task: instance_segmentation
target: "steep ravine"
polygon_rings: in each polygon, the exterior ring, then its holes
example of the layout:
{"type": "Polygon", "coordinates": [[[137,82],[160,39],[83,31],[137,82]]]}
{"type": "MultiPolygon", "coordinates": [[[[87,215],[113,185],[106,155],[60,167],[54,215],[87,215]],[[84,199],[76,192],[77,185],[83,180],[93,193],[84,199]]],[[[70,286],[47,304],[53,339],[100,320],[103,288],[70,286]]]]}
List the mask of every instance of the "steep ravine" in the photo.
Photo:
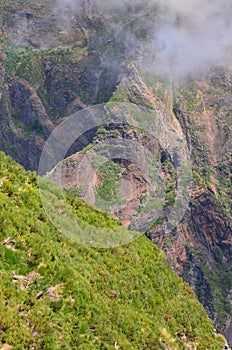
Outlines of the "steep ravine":
{"type": "MultiPolygon", "coordinates": [[[[220,132],[220,126],[208,126],[211,130],[210,135],[206,131],[200,138],[197,133],[202,133],[201,129],[189,123],[189,115],[185,113],[187,121],[184,120],[184,112],[177,111],[174,103],[174,113],[172,113],[172,94],[168,87],[162,92],[169,97],[164,100],[156,93],[157,85],[153,87],[153,92],[139,76],[135,68],[121,84],[111,100],[116,101],[129,101],[140,105],[144,103],[157,111],[164,111],[163,115],[166,120],[166,127],[171,131],[172,127],[169,121],[178,118],[181,124],[190,148],[192,157],[193,179],[191,186],[191,199],[185,215],[181,222],[176,229],[167,235],[164,228],[166,221],[171,210],[172,205],[169,201],[165,206],[160,220],[154,222],[153,228],[147,232],[147,236],[156,244],[165,251],[167,260],[175,271],[186,280],[195,291],[214,323],[216,328],[224,333],[231,343],[231,302],[232,280],[231,264],[232,248],[232,224],[229,210],[230,204],[230,199],[223,205],[220,191],[228,191],[220,182],[220,173],[217,168],[220,158],[220,150],[215,154],[213,160],[210,154],[213,150],[212,140],[220,142],[224,150],[229,147],[230,136],[226,138],[220,132]],[[194,146],[195,140],[199,143],[198,147],[194,146]],[[215,134],[211,131],[215,129],[215,134]]],[[[94,142],[99,143],[101,139],[116,138],[136,140],[144,144],[146,139],[146,147],[154,151],[154,157],[160,154],[162,169],[161,177],[171,186],[173,174],[170,167],[173,163],[171,157],[162,150],[162,146],[154,143],[150,135],[145,132],[138,132],[127,127],[116,130],[111,129],[103,131],[95,137],[94,142]]],[[[143,179],[140,173],[140,187],[139,183],[139,176],[130,176],[130,171],[128,167],[123,176],[131,183],[135,196],[133,200],[123,212],[115,214],[125,224],[130,225],[130,219],[142,204],[141,197],[145,190],[143,179]],[[139,192],[135,189],[141,187],[139,192]]],[[[75,176],[79,158],[83,156],[81,152],[62,163],[62,186],[68,189],[78,186],[75,176]]],[[[208,121],[201,118],[203,125],[213,123],[208,112],[208,121]]],[[[54,170],[53,175],[54,182],[56,174],[54,170]]],[[[186,101],[184,107],[189,108],[186,101]]],[[[192,122],[196,121],[192,115],[192,122]]],[[[192,104],[197,102],[192,99],[192,104]]],[[[186,91],[182,91],[183,96],[186,91]]]]}
{"type": "MultiPolygon", "coordinates": [[[[175,174],[173,162],[168,152],[143,132],[129,129],[114,130],[114,134],[121,138],[133,139],[148,145],[159,159],[161,166],[161,176],[164,180],[167,200],[161,216],[147,233],[148,237],[166,252],[166,256],[173,269],[187,281],[196,292],[218,330],[223,332],[232,343],[232,273],[231,269],[232,237],[231,156],[232,144],[231,121],[232,99],[232,71],[221,66],[211,70],[199,81],[191,80],[182,84],[175,84],[154,74],[150,76],[128,63],[124,55],[124,50],[115,39],[110,29],[109,22],[98,16],[74,18],[71,27],[65,31],[58,28],[51,19],[44,4],[35,11],[28,2],[28,10],[37,13],[29,18],[24,13],[19,14],[20,5],[10,1],[5,14],[0,36],[0,115],[1,121],[0,148],[28,169],[37,170],[42,149],[46,139],[53,129],[70,114],[97,103],[124,102],[154,110],[163,116],[162,124],[167,126],[166,137],[173,135],[177,131],[176,126],[182,131],[190,149],[193,170],[192,197],[185,215],[178,227],[171,234],[165,235],[164,227],[175,198],[175,174]],[[9,43],[11,38],[26,20],[27,29],[21,46],[12,47],[9,43]],[[102,52],[106,53],[103,61],[102,52]]],[[[121,220],[129,226],[130,217],[139,207],[144,189],[144,178],[138,173],[131,171],[130,164],[122,164],[125,179],[131,183],[135,193],[129,214],[123,211],[121,220]]],[[[90,142],[97,142],[103,137],[112,137],[110,130],[105,129],[100,136],[95,129],[86,135],[73,146],[69,155],[79,152],[90,142]]],[[[70,178],[66,177],[66,181],[70,190],[70,178]]]]}

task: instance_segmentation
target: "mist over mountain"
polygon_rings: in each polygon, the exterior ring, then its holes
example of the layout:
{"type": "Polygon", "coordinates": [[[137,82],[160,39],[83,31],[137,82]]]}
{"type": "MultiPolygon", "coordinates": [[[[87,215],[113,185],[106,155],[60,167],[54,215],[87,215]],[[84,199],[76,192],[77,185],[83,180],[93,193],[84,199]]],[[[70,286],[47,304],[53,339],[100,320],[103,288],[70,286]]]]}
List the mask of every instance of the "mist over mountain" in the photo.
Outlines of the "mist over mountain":
{"type": "MultiPolygon", "coordinates": [[[[232,198],[231,194],[232,154],[232,126],[231,119],[232,103],[231,28],[231,5],[225,1],[173,1],[169,0],[123,1],[90,0],[70,1],[53,0],[34,1],[9,0],[1,4],[0,47],[0,149],[29,170],[37,171],[45,142],[54,129],[69,116],[103,104],[104,106],[124,104],[135,107],[133,114],[126,115],[125,110],[116,109],[115,116],[131,117],[133,127],[126,125],[103,125],[86,132],[73,143],[65,157],[64,163],[64,188],[71,201],[80,194],[81,186],[77,181],[74,165],[95,145],[108,140],[136,142],[152,151],[153,158],[159,162],[162,202],[157,203],[160,210],[159,218],[150,217],[152,226],[145,233],[163,252],[173,271],[183,278],[191,287],[204,307],[218,332],[222,332],[232,345],[232,198]],[[168,233],[165,229],[170,214],[178,200],[178,177],[176,166],[179,161],[177,149],[168,147],[172,143],[182,149],[183,141],[189,151],[192,167],[191,198],[186,212],[176,229],[168,233]],[[151,138],[145,130],[154,125],[158,127],[157,139],[151,138]],[[141,120],[146,127],[136,128],[132,121],[141,120]],[[149,113],[145,119],[136,108],[149,113]]],[[[11,270],[26,280],[35,272],[44,275],[43,264],[49,260],[52,265],[46,274],[48,281],[43,285],[28,286],[28,311],[32,303],[39,308],[41,291],[46,305],[47,290],[63,283],[63,273],[70,280],[63,268],[63,254],[60,263],[61,273],[56,273],[54,266],[57,262],[50,250],[50,230],[60,252],[57,235],[43,211],[38,193],[36,175],[25,173],[0,154],[2,171],[0,181],[1,207],[0,234],[4,233],[0,246],[9,281],[13,283],[11,270]],[[48,246],[47,253],[38,262],[37,242],[34,248],[34,259],[24,244],[24,230],[26,240],[31,240],[36,233],[48,246]],[[22,263],[17,271],[15,263],[22,253],[22,263]],[[53,281],[48,280],[51,271],[57,275],[53,281]],[[36,295],[31,300],[31,291],[36,295]],[[33,192],[35,201],[32,206],[33,192]],[[28,175],[33,183],[28,182],[28,175]]],[[[117,158],[115,162],[107,164],[98,171],[93,182],[99,195],[112,200],[121,188],[125,189],[129,205],[115,215],[108,212],[126,225],[133,224],[133,215],[146,209],[147,177],[130,162],[117,158]]],[[[11,342],[13,318],[26,327],[25,335],[38,328],[38,338],[46,333],[42,316],[28,326],[27,313],[22,317],[16,290],[13,315],[8,324],[3,323],[5,341],[11,342]]],[[[187,326],[191,327],[191,341],[198,340],[200,323],[196,312],[186,307],[187,319],[194,320],[194,326],[184,319],[170,332],[183,349],[184,337],[188,342],[187,326]]],[[[128,334],[136,340],[136,347],[156,349],[149,332],[142,334],[138,325],[139,338],[134,334],[134,320],[132,329],[126,327],[123,337],[128,334]]],[[[54,341],[61,346],[60,329],[63,318],[62,313],[69,301],[69,294],[75,292],[76,287],[64,293],[64,304],[51,304],[55,320],[58,311],[60,316],[54,341]]],[[[204,329],[200,344],[192,345],[201,350],[217,348],[211,344],[213,337],[213,327],[211,322],[209,334],[204,329]]],[[[135,256],[138,267],[145,266],[146,274],[157,258],[149,253],[146,266],[136,258],[147,253],[138,243],[135,256]]],[[[119,274],[118,283],[109,287],[109,307],[115,301],[121,302],[118,284],[121,280],[119,274]]],[[[64,348],[74,348],[79,329],[73,336],[67,322],[64,348]]],[[[128,350],[131,346],[121,338],[120,331],[110,341],[113,347],[116,340],[119,347],[128,350]]],[[[101,215],[84,207],[84,216],[91,221],[101,222],[101,215]]],[[[148,309],[157,310],[153,288],[146,300],[148,309]]],[[[158,324],[173,324],[172,317],[163,310],[158,324]]],[[[96,323],[92,321],[79,331],[92,336],[96,323]]],[[[79,325],[79,289],[72,318],[79,325]]],[[[130,302],[134,295],[128,288],[128,277],[123,297],[130,302]]],[[[85,349],[107,348],[101,343],[86,343],[85,349]]],[[[141,291],[141,306],[148,288],[145,281],[141,291]]],[[[165,337],[159,327],[154,326],[157,337],[165,337]]],[[[158,171],[147,165],[155,181],[158,171]]],[[[81,214],[79,198],[74,204],[77,213],[81,214]]],[[[113,275],[120,261],[116,259],[112,266],[113,275]]],[[[91,173],[87,168],[82,174],[87,180],[91,173]]],[[[162,280],[155,277],[153,281],[163,288],[162,280]]],[[[108,258],[118,257],[118,253],[113,249],[108,258]]],[[[173,301],[173,310],[178,315],[180,310],[173,301]]],[[[73,273],[81,265],[75,259],[73,273]]],[[[97,287],[100,277],[93,270],[97,287]]],[[[63,207],[62,202],[58,212],[62,219],[63,207]]],[[[122,322],[131,320],[126,312],[122,322]]],[[[89,283],[88,267],[84,273],[89,283]]],[[[25,294],[22,290],[21,299],[23,306],[25,294]]],[[[109,320],[107,313],[104,321],[108,326],[109,320]]],[[[128,255],[123,252],[122,261],[128,255]]],[[[57,349],[52,343],[51,350],[57,349]]],[[[130,266],[125,262],[125,270],[130,266]]],[[[86,340],[80,337],[81,344],[86,340]]],[[[95,332],[97,337],[103,333],[95,332]]],[[[103,298],[99,310],[104,304],[103,298]]],[[[125,251],[130,252],[130,245],[125,251]]],[[[3,285],[3,301],[5,297],[3,285]]]]}
{"type": "Polygon", "coordinates": [[[144,54],[149,56],[153,61],[153,66],[150,59],[150,69],[165,75],[171,75],[173,79],[181,79],[185,78],[189,75],[194,75],[209,67],[223,62],[227,64],[229,60],[228,54],[232,43],[232,25],[231,21],[232,11],[232,4],[225,0],[220,1],[196,0],[185,1],[167,0],[149,0],[143,1],[139,0],[131,1],[126,0],[118,1],[94,0],[96,1],[76,1],[70,0],[62,1],[58,0],[55,12],[60,18],[64,26],[70,25],[72,15],[80,13],[84,7],[88,14],[96,13],[101,14],[106,16],[118,12],[122,14],[132,13],[140,15],[142,9],[146,10],[152,7],[157,7],[157,14],[153,19],[153,23],[149,30],[149,38],[145,44],[144,39],[142,44],[137,37],[133,35],[133,30],[127,26],[122,28],[120,21],[118,24],[121,38],[130,38],[130,47],[144,49],[144,54]]]}
{"type": "MultiPolygon", "coordinates": [[[[160,2],[161,12],[162,19],[158,29],[154,34],[156,38],[155,43],[158,42],[158,59],[161,72],[169,73],[175,76],[180,77],[197,72],[201,69],[221,63],[222,60],[228,60],[227,56],[227,52],[232,44],[232,24],[230,19],[232,14],[232,4],[227,1],[215,1],[201,0],[182,1],[166,0],[160,2]]],[[[153,48],[157,48],[155,44],[153,48]]]]}

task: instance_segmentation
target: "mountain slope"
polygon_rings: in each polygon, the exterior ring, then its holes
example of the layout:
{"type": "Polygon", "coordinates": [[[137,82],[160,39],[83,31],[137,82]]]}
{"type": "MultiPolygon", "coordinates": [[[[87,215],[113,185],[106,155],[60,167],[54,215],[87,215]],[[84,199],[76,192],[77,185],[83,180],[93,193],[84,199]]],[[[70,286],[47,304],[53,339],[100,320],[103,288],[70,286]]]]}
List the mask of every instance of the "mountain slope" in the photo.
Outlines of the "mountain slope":
{"type": "MultiPolygon", "coordinates": [[[[160,114],[160,120],[165,124],[165,131],[162,142],[155,140],[147,132],[134,129],[130,126],[110,127],[102,127],[96,134],[90,146],[95,146],[108,139],[129,140],[144,145],[151,153],[160,169],[160,176],[163,180],[165,193],[165,198],[159,220],[154,219],[147,233],[151,240],[166,252],[166,257],[172,268],[190,284],[212,319],[217,329],[225,333],[231,342],[232,331],[231,306],[232,274],[231,265],[232,250],[231,191],[231,163],[230,159],[231,129],[227,104],[218,101],[228,101],[230,85],[225,80],[223,87],[211,86],[210,81],[215,80],[218,72],[214,72],[214,77],[204,81],[204,90],[200,82],[192,82],[185,86],[173,85],[168,81],[163,81],[157,77],[146,76],[143,72],[139,72],[136,67],[132,66],[128,75],[120,84],[110,100],[118,105],[118,115],[120,115],[120,103],[130,103],[134,106],[142,106],[153,112],[157,119],[160,114]],[[186,212],[177,228],[168,233],[164,230],[175,202],[177,189],[175,165],[168,151],[163,146],[166,133],[168,141],[172,143],[174,130],[174,136],[178,141],[178,123],[180,124],[191,151],[191,158],[193,174],[190,191],[191,196],[186,212]]],[[[120,206],[116,206],[115,216],[131,228],[131,217],[143,208],[146,195],[146,177],[135,165],[126,164],[121,161],[120,178],[128,181],[133,189],[133,196],[125,208],[119,211],[120,206]]],[[[61,169],[62,185],[66,189],[81,187],[77,180],[78,167],[81,160],[88,150],[84,149],[59,164],[54,170],[51,176],[54,182],[58,184],[57,174],[61,169]]],[[[116,189],[114,181],[104,183],[104,176],[107,180],[109,172],[107,166],[104,175],[96,171],[98,191],[105,186],[107,190],[103,196],[116,189]]],[[[129,121],[135,107],[131,107],[128,111],[124,110],[124,115],[129,121]]],[[[82,169],[85,180],[89,171],[82,169]]],[[[145,113],[139,109],[141,116],[147,117],[145,113]]],[[[141,125],[146,125],[146,121],[142,120],[141,125]]],[[[117,158],[116,165],[120,164],[117,158]]],[[[92,186],[89,181],[88,188],[92,186]]],[[[181,144],[175,143],[180,148],[181,144]]]]}
{"type": "MultiPolygon", "coordinates": [[[[0,251],[1,256],[0,291],[1,295],[0,310],[0,343],[7,343],[15,349],[129,349],[194,349],[222,349],[223,339],[214,333],[212,323],[188,286],[172,272],[164,259],[163,253],[144,237],[127,246],[107,250],[86,248],[70,241],[56,231],[47,218],[41,206],[36,175],[27,171],[0,152],[0,228],[1,240],[0,251]]],[[[81,216],[86,212],[85,220],[93,219],[99,215],[103,226],[118,224],[106,216],[102,217],[84,203],[80,207],[76,214],[81,216]]]]}
{"type": "MultiPolygon", "coordinates": [[[[131,36],[125,37],[124,32],[119,30],[126,27],[133,38],[147,39],[147,32],[157,13],[156,8],[150,8],[144,12],[141,8],[129,8],[126,14],[119,11],[114,19],[92,11],[73,12],[67,7],[64,13],[54,14],[54,2],[48,0],[34,1],[1,1],[0,46],[0,116],[1,120],[0,149],[10,155],[27,169],[37,170],[42,148],[49,134],[66,116],[87,106],[112,100],[124,100],[150,108],[154,102],[161,107],[164,114],[164,123],[170,119],[179,121],[191,152],[194,180],[192,191],[192,199],[186,214],[178,228],[169,235],[165,234],[164,227],[175,196],[175,174],[170,156],[164,152],[162,168],[165,175],[166,196],[167,202],[161,217],[150,230],[149,238],[166,252],[166,256],[173,269],[189,283],[206,309],[216,328],[225,333],[232,343],[231,295],[232,285],[231,258],[232,254],[231,197],[231,148],[232,73],[230,68],[221,66],[204,72],[198,79],[187,79],[184,84],[177,84],[156,74],[155,70],[135,74],[128,63],[141,60],[139,47],[132,45],[131,36]],[[129,90],[121,89],[125,80],[130,81],[129,90]]],[[[69,155],[73,154],[92,142],[97,130],[93,130],[72,148],[69,155]]],[[[141,135],[124,132],[124,138],[134,137],[138,140],[141,135]]],[[[82,1],[88,5],[92,1],[82,1]]],[[[103,132],[110,134],[110,129],[103,132]]]]}

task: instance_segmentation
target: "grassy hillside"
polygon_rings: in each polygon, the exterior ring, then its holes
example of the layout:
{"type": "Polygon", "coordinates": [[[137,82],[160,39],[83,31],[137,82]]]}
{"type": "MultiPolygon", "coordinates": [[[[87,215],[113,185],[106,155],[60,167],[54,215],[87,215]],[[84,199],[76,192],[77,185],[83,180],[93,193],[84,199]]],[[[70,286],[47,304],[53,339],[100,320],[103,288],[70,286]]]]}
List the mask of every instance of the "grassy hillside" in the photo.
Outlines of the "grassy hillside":
{"type": "MultiPolygon", "coordinates": [[[[173,273],[164,259],[164,254],[143,236],[129,245],[109,250],[87,248],[70,241],[56,231],[47,218],[41,205],[36,175],[27,171],[0,152],[0,312],[0,347],[7,342],[14,349],[84,349],[88,350],[105,349],[152,349],[210,349],[215,350],[224,348],[222,337],[214,335],[213,327],[204,310],[189,287],[173,273]]],[[[88,221],[97,222],[104,226],[112,226],[118,223],[104,215],[98,213],[82,202],[76,214],[88,221]]]]}

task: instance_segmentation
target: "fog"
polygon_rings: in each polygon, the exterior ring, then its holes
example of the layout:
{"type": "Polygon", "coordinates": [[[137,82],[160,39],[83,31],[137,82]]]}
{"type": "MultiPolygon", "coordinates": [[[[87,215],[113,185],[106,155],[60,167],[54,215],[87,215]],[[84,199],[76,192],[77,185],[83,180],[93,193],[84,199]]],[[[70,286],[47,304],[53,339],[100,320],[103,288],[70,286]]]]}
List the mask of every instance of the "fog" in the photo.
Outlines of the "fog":
{"type": "MultiPolygon", "coordinates": [[[[170,75],[175,79],[183,79],[190,75],[195,75],[214,65],[224,63],[229,65],[228,52],[232,45],[232,2],[227,0],[137,0],[55,0],[53,7],[53,14],[56,18],[56,22],[59,29],[71,29],[76,22],[75,17],[83,13],[91,16],[96,14],[108,18],[108,23],[113,26],[114,39],[125,45],[125,57],[136,61],[138,50],[140,51],[140,62],[147,62],[144,68],[152,70],[161,75],[170,75]],[[139,27],[143,26],[149,33],[146,39],[137,37],[128,23],[132,17],[139,22],[139,27]],[[144,14],[149,14],[151,7],[158,9],[153,18],[149,18],[149,29],[147,29],[147,19],[144,14]],[[119,14],[117,23],[113,21],[109,21],[109,17],[116,13],[119,14]],[[128,18],[127,25],[125,25],[125,18],[128,18]],[[137,52],[134,56],[132,51],[137,52]]],[[[13,43],[22,43],[27,36],[33,31],[33,24],[19,18],[17,27],[17,31],[11,39],[13,43]]]]}
{"type": "MultiPolygon", "coordinates": [[[[227,0],[162,0],[110,0],[76,0],[57,0],[56,13],[61,17],[63,24],[68,25],[71,16],[76,14],[85,8],[88,12],[97,11],[103,14],[108,15],[117,11],[124,12],[129,15],[140,11],[140,16],[142,6],[145,10],[150,6],[159,6],[159,12],[157,16],[154,16],[154,22],[150,37],[149,42],[141,42],[127,29],[120,28],[119,34],[123,30],[125,30],[125,38],[130,38],[130,42],[129,46],[133,48],[143,47],[145,55],[150,57],[150,62],[149,67],[154,69],[160,74],[167,74],[177,78],[183,78],[189,75],[192,75],[207,67],[217,64],[224,60],[229,46],[232,46],[232,3],[227,0]]],[[[123,37],[122,32],[119,37],[123,37]]]]}
{"type": "Polygon", "coordinates": [[[151,52],[155,51],[157,53],[158,67],[162,73],[171,74],[177,78],[181,78],[187,75],[192,75],[207,67],[226,61],[227,51],[232,44],[232,24],[231,20],[232,10],[232,3],[227,0],[190,0],[186,1],[182,0],[160,0],[161,16],[161,21],[154,31],[154,40],[151,46],[151,52]]]}

